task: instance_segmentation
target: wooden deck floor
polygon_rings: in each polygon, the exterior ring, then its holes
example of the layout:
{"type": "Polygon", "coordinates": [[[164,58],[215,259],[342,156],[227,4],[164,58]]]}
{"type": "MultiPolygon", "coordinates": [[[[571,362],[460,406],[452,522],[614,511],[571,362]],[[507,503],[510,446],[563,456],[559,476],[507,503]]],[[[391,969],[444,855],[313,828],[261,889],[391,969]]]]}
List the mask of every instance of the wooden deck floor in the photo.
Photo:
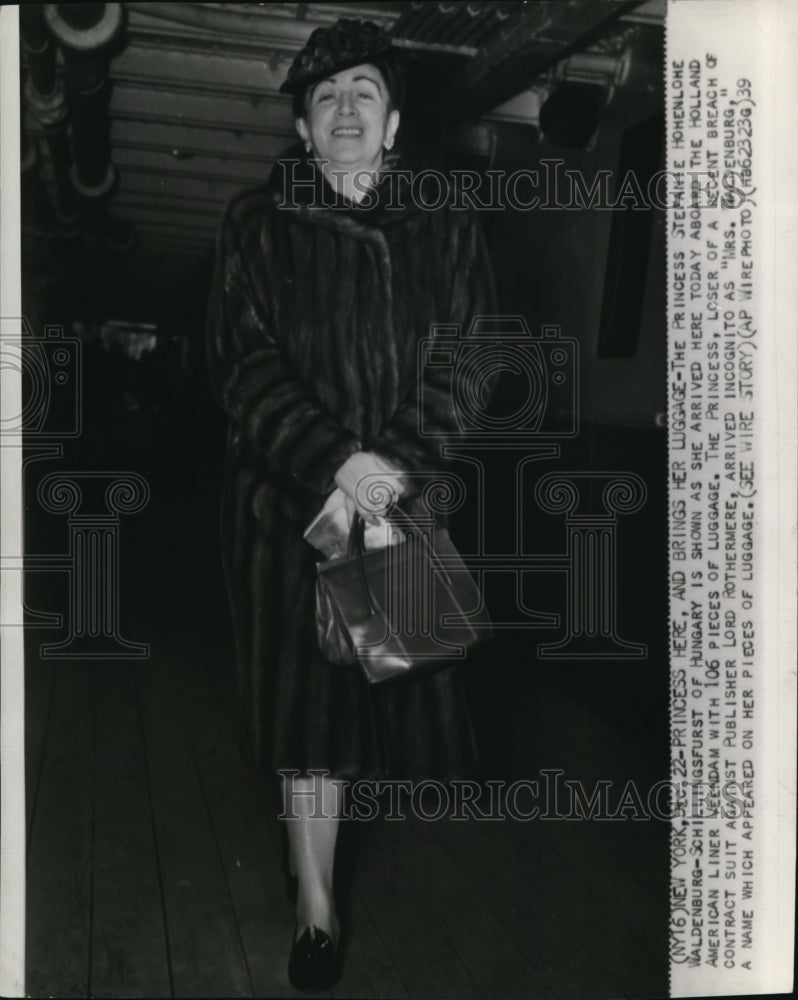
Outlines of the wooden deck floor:
{"type": "MultiPolygon", "coordinates": [[[[293,921],[279,869],[275,795],[270,783],[242,767],[219,676],[205,663],[157,662],[141,665],[31,665],[28,672],[29,812],[28,992],[35,996],[291,996],[284,969],[293,921]]],[[[482,998],[664,996],[665,859],[663,823],[554,822],[381,820],[349,825],[343,836],[341,866],[348,940],[345,975],[332,994],[337,997],[482,998]]],[[[550,709],[568,740],[549,747],[549,762],[573,776],[580,748],[563,745],[590,727],[596,778],[601,772],[602,748],[641,756],[639,748],[619,746],[619,737],[551,695],[550,709]]]]}
{"type": "MultiPolygon", "coordinates": [[[[32,997],[293,996],[285,971],[294,922],[280,872],[275,791],[270,781],[245,769],[238,754],[231,700],[231,642],[213,537],[199,545],[196,520],[214,525],[218,491],[184,480],[184,493],[154,487],[151,508],[125,528],[122,624],[126,638],[151,642],[151,656],[143,663],[41,661],[37,644],[53,637],[31,629],[27,653],[28,902],[27,989],[32,997]],[[186,521],[187,495],[202,506],[194,522],[186,521]]],[[[666,996],[668,827],[660,821],[386,821],[345,824],[340,847],[339,888],[346,931],[345,973],[331,996],[470,1000],[660,997],[666,996]]],[[[638,664],[631,684],[613,666],[574,665],[545,670],[499,642],[476,694],[491,721],[493,744],[508,750],[503,778],[536,777],[547,767],[584,782],[636,780],[642,790],[667,775],[665,700],[650,725],[639,717],[652,670],[667,678],[665,663],[638,664]],[[605,702],[626,698],[628,713],[603,711],[599,689],[609,692],[605,702]]],[[[48,608],[47,601],[30,591],[31,606],[48,608]]]]}

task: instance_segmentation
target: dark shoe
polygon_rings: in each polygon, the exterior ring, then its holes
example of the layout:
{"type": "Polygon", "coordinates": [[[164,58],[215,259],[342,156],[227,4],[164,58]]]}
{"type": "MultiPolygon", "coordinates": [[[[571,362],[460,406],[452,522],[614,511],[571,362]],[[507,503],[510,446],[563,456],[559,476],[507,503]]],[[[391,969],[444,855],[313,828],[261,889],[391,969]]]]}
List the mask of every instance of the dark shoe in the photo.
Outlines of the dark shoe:
{"type": "Polygon", "coordinates": [[[281,823],[281,868],[285,881],[286,892],[290,902],[296,906],[298,896],[298,879],[296,875],[291,872],[289,860],[290,854],[288,837],[285,825],[281,823]]]}
{"type": "Polygon", "coordinates": [[[341,965],[337,947],[327,933],[314,926],[306,928],[300,938],[294,942],[288,964],[288,977],[293,986],[300,990],[322,990],[331,988],[341,976],[341,965]]]}

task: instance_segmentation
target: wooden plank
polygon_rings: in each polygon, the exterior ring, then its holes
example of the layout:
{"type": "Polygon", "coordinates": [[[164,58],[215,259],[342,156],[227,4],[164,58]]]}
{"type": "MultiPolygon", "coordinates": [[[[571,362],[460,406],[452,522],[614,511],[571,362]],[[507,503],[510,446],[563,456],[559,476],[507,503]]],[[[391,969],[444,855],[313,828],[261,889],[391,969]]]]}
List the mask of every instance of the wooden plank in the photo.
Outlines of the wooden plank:
{"type": "Polygon", "coordinates": [[[54,666],[54,697],[42,764],[40,784],[31,834],[28,861],[26,961],[28,994],[36,996],[85,997],[89,985],[92,829],[92,793],[94,758],[94,667],[64,661],[54,666]]]}
{"type": "Polygon", "coordinates": [[[160,191],[143,191],[119,192],[115,195],[114,209],[128,216],[136,212],[156,212],[155,219],[167,219],[171,216],[177,218],[183,213],[210,217],[211,225],[217,227],[224,207],[222,203],[209,202],[208,200],[185,198],[178,202],[178,196],[166,196],[160,191]]]}
{"type": "Polygon", "coordinates": [[[135,668],[128,664],[102,666],[97,679],[97,754],[95,790],[91,996],[172,996],[172,990],[157,856],[141,728],[135,668]]]}
{"type": "Polygon", "coordinates": [[[161,201],[173,201],[177,204],[189,206],[195,204],[201,204],[214,207],[220,214],[225,203],[240,189],[241,185],[223,178],[215,182],[208,178],[200,180],[195,178],[166,175],[155,182],[151,174],[143,174],[131,169],[121,173],[115,197],[147,197],[161,201]]]}
{"type": "Polygon", "coordinates": [[[26,778],[26,818],[27,840],[29,848],[40,783],[47,731],[53,700],[54,678],[54,665],[50,663],[43,663],[33,654],[36,648],[35,644],[30,643],[32,648],[26,658],[25,677],[25,756],[26,778]]]}
{"type": "MultiPolygon", "coordinates": [[[[224,184],[233,184],[244,187],[266,182],[273,162],[265,157],[260,160],[232,160],[216,155],[194,155],[190,160],[163,155],[163,151],[155,151],[134,146],[116,145],[113,152],[113,161],[122,172],[135,172],[158,179],[162,177],[189,178],[201,180],[217,189],[224,178],[224,184]]],[[[44,168],[42,176],[47,176],[44,168]]]]}
{"type": "MultiPolygon", "coordinates": [[[[400,866],[406,846],[411,846],[420,867],[428,856],[432,867],[437,867],[435,848],[429,841],[442,825],[409,819],[401,822],[380,824],[382,848],[376,851],[381,863],[375,863],[370,836],[357,862],[355,885],[410,996],[468,995],[469,972],[457,970],[460,957],[446,958],[446,949],[437,953],[445,957],[436,963],[427,959],[427,952],[440,948],[430,943],[432,928],[437,927],[433,917],[419,918],[419,914],[428,913],[424,889],[417,889],[400,866]],[[433,992],[428,992],[425,977],[438,974],[442,964],[459,982],[439,982],[433,992]],[[414,933],[413,918],[420,919],[421,933],[414,933]],[[400,907],[401,885],[406,885],[404,905],[400,907]],[[418,962],[414,968],[413,949],[420,949],[418,962]],[[381,907],[391,912],[380,914],[381,907]]],[[[619,995],[621,989],[603,969],[600,949],[594,949],[595,959],[577,947],[573,935],[572,907],[557,903],[562,888],[556,878],[547,877],[546,865],[534,883],[518,877],[515,867],[509,862],[503,839],[480,848],[477,843],[453,845],[443,842],[444,849],[455,855],[463,875],[481,896],[508,936],[521,948],[528,939],[547,942],[540,950],[546,964],[537,973],[545,991],[545,983],[554,983],[557,995],[574,995],[575,981],[585,996],[619,995]],[[508,901],[512,901],[514,919],[508,923],[497,914],[498,899],[510,914],[508,901]],[[480,858],[481,849],[489,856],[480,858]]],[[[438,911],[443,929],[457,937],[446,917],[438,911]]],[[[511,839],[506,845],[511,855],[518,851],[511,839]]],[[[553,849],[543,841],[542,851],[545,856],[553,849]]],[[[231,685],[227,684],[227,702],[232,702],[231,685]]],[[[471,985],[471,996],[479,989],[471,985]]]]}
{"type": "Polygon", "coordinates": [[[582,899],[552,871],[550,860],[552,849],[539,835],[544,823],[529,824],[508,819],[497,822],[471,823],[445,821],[427,822],[408,814],[401,823],[386,823],[385,828],[400,857],[407,844],[415,844],[418,852],[430,851],[430,841],[437,839],[459,867],[463,875],[481,896],[500,924],[507,927],[507,934],[525,952],[530,939],[536,942],[535,949],[526,957],[534,963],[539,952],[550,959],[546,967],[537,969],[541,982],[553,984],[556,995],[568,995],[570,987],[562,986],[561,980],[576,976],[583,981],[579,989],[592,995],[601,995],[601,983],[606,987],[605,996],[622,993],[620,977],[611,975],[601,957],[601,948],[587,948],[579,913],[575,917],[574,904],[579,908],[582,899]],[[524,856],[520,867],[517,841],[510,833],[518,834],[519,827],[528,838],[524,845],[524,856]],[[468,828],[473,838],[478,836],[482,842],[468,843],[468,828]],[[538,942],[554,939],[538,952],[538,942]],[[590,985],[594,981],[599,991],[592,994],[590,985]],[[580,950],[575,943],[575,939],[586,946],[580,950]],[[535,878],[530,878],[530,867],[534,868],[535,878]],[[511,911],[514,916],[508,925],[507,918],[511,911]],[[529,863],[533,858],[539,858],[539,864],[529,863]],[[556,926],[547,925],[549,916],[556,926]],[[555,962],[559,952],[561,961],[555,962]]]}
{"type": "Polygon", "coordinates": [[[208,806],[254,989],[256,996],[299,996],[287,979],[287,964],[294,924],[293,908],[287,898],[277,852],[267,822],[263,802],[263,791],[258,781],[246,771],[238,753],[231,730],[201,666],[175,677],[208,806]]]}
{"type": "MultiPolygon", "coordinates": [[[[594,792],[598,780],[609,780],[613,783],[607,795],[610,810],[617,809],[625,784],[631,780],[645,804],[649,788],[667,775],[660,773],[658,756],[628,735],[621,733],[584,703],[569,699],[560,691],[542,682],[530,696],[534,703],[546,706],[535,726],[535,745],[527,748],[525,754],[530,761],[536,760],[535,770],[555,765],[564,772],[561,779],[581,781],[588,796],[594,792]],[[562,740],[563,731],[570,734],[569,740],[562,740]]],[[[588,821],[588,827],[595,828],[580,849],[587,847],[592,853],[592,861],[603,875],[623,872],[623,881],[630,898],[630,911],[638,914],[643,924],[660,918],[660,903],[656,899],[656,887],[664,885],[658,874],[650,872],[653,864],[664,874],[668,864],[668,824],[656,819],[643,821],[619,819],[605,822],[588,821]]],[[[540,833],[555,851],[582,837],[583,824],[578,821],[539,824],[540,833]]],[[[516,744],[525,739],[519,732],[516,744]]]]}
{"type": "MultiPolygon", "coordinates": [[[[126,48],[113,59],[110,70],[111,80],[140,84],[143,80],[152,86],[161,86],[176,92],[187,90],[195,92],[251,95],[253,100],[268,96],[271,104],[281,100],[277,90],[284,80],[293,56],[288,54],[276,61],[264,59],[262,54],[248,58],[226,55],[210,56],[206,54],[158,49],[155,58],[151,48],[138,44],[126,48]]],[[[290,99],[282,97],[286,106],[290,106],[290,99]]]]}
{"type": "MultiPolygon", "coordinates": [[[[380,931],[380,919],[365,906],[360,895],[361,882],[354,881],[350,866],[342,863],[340,840],[336,857],[335,886],[336,905],[342,929],[342,950],[343,970],[341,980],[327,995],[335,997],[372,997],[376,1000],[403,1000],[408,994],[398,974],[380,931]]],[[[271,808],[267,807],[266,817],[273,843],[280,843],[280,833],[278,815],[281,810],[278,794],[263,796],[263,801],[271,803],[271,808]]],[[[382,907],[387,909],[390,900],[383,898],[382,907]]],[[[342,839],[347,835],[343,828],[339,835],[342,839]]]]}
{"type": "Polygon", "coordinates": [[[273,100],[264,95],[253,101],[252,95],[242,96],[225,93],[205,94],[178,92],[148,87],[145,79],[134,86],[120,81],[113,88],[110,112],[113,119],[132,119],[190,124],[195,126],[217,128],[222,121],[227,128],[255,133],[278,133],[288,136],[294,132],[294,121],[290,106],[282,95],[273,100]]]}
{"type": "MultiPolygon", "coordinates": [[[[235,653],[233,641],[230,633],[229,616],[224,621],[227,629],[226,642],[215,663],[209,664],[206,675],[230,730],[233,734],[233,739],[237,740],[238,724],[238,703],[236,670],[234,661],[235,653]]],[[[279,800],[275,791],[278,787],[275,781],[267,781],[263,775],[258,775],[255,780],[259,781],[264,794],[264,802],[279,808],[279,800]]]]}
{"type": "MultiPolygon", "coordinates": [[[[230,162],[207,157],[179,160],[171,156],[167,159],[150,151],[117,147],[112,154],[114,163],[119,169],[120,185],[123,177],[128,178],[134,175],[144,178],[144,186],[159,187],[162,179],[172,180],[178,183],[185,179],[199,182],[209,195],[223,202],[230,185],[235,191],[267,180],[269,167],[263,163],[238,163],[234,174],[230,162]],[[220,183],[220,176],[214,169],[223,171],[224,184],[220,183]]],[[[40,177],[50,192],[56,188],[51,163],[45,158],[41,162],[40,177]]],[[[35,134],[35,129],[30,129],[31,135],[35,134]]]]}
{"type": "Polygon", "coordinates": [[[557,910],[557,898],[546,892],[547,885],[535,885],[532,889],[519,878],[507,856],[505,824],[494,825],[472,819],[463,821],[443,820],[430,825],[434,834],[487,905],[508,936],[535,967],[538,975],[539,989],[558,997],[603,998],[619,995],[618,985],[584,950],[572,927],[563,921],[557,910]]]}
{"type": "Polygon", "coordinates": [[[370,825],[360,832],[355,874],[357,891],[376,928],[382,943],[410,997],[419,999],[433,997],[437,1000],[477,1000],[480,994],[447,936],[431,914],[400,864],[397,851],[370,825]]]}
{"type": "MultiPolygon", "coordinates": [[[[352,887],[346,908],[341,914],[344,937],[342,943],[343,971],[341,979],[331,991],[333,997],[346,998],[374,998],[378,1000],[404,1000],[409,994],[398,975],[380,928],[381,924],[379,912],[372,915],[362,902],[359,885],[352,887]]],[[[382,899],[382,906],[386,911],[393,905],[389,896],[382,899]]]]}
{"type": "Polygon", "coordinates": [[[205,238],[175,237],[160,231],[142,231],[140,235],[140,242],[131,256],[131,264],[143,270],[153,266],[158,273],[167,265],[184,269],[197,260],[213,245],[211,240],[205,238]]]}
{"type": "Polygon", "coordinates": [[[211,214],[206,217],[191,217],[172,212],[161,213],[157,209],[151,210],[119,205],[120,213],[138,229],[148,234],[154,234],[166,244],[173,242],[178,246],[198,244],[202,247],[209,247],[213,245],[218,226],[218,218],[211,214]]]}
{"type": "Polygon", "coordinates": [[[113,146],[154,151],[166,158],[176,149],[180,151],[180,158],[189,159],[193,155],[216,157],[237,161],[261,162],[277,158],[292,141],[291,133],[279,135],[263,135],[231,131],[224,124],[211,128],[201,128],[184,125],[139,122],[127,120],[112,121],[111,130],[111,141],[113,146]]]}
{"type": "Polygon", "coordinates": [[[629,921],[655,939],[657,927],[664,933],[668,910],[669,848],[670,829],[668,824],[656,821],[634,822],[613,821],[605,822],[563,821],[565,822],[539,824],[540,836],[564,859],[579,856],[581,865],[597,894],[614,906],[622,904],[629,921]]]}
{"type": "Polygon", "coordinates": [[[628,911],[622,898],[606,900],[599,896],[592,884],[593,873],[586,868],[581,854],[561,856],[536,834],[534,824],[508,823],[503,850],[507,861],[532,891],[536,889],[547,896],[556,909],[562,923],[572,928],[586,952],[627,995],[637,997],[656,997],[667,992],[666,942],[651,941],[651,932],[635,923],[635,914],[628,911]]]}
{"type": "Polygon", "coordinates": [[[252,996],[252,989],[234,913],[191,746],[166,668],[155,663],[139,666],[145,746],[161,872],[174,991],[177,996],[252,996]]]}
{"type": "MultiPolygon", "coordinates": [[[[128,217],[138,212],[154,212],[156,220],[165,218],[167,222],[172,218],[176,224],[181,214],[190,216],[197,214],[200,218],[200,225],[208,224],[214,228],[218,227],[224,208],[224,202],[213,202],[206,198],[193,199],[187,196],[179,204],[176,196],[164,195],[162,191],[151,190],[119,192],[114,198],[114,209],[117,213],[128,217]]],[[[189,225],[187,228],[194,229],[196,225],[189,225]]],[[[185,228],[180,224],[179,229],[185,228]]]]}
{"type": "MultiPolygon", "coordinates": [[[[507,828],[526,873],[526,881],[556,902],[558,913],[567,924],[578,927],[580,940],[597,964],[601,964],[625,991],[637,996],[642,988],[667,989],[664,965],[667,901],[663,890],[667,883],[668,828],[658,821],[633,822],[625,821],[535,820],[528,823],[518,822],[507,828]]],[[[571,697],[560,687],[552,687],[538,671],[536,676],[520,682],[516,694],[523,705],[534,705],[534,725],[514,728],[514,776],[541,780],[541,771],[547,767],[564,772],[559,780],[582,781],[586,793],[592,793],[598,780],[610,780],[609,803],[615,809],[626,781],[632,779],[643,792],[657,777],[658,756],[596,713],[590,703],[586,679],[583,687],[575,675],[571,697]]],[[[559,796],[564,811],[568,812],[568,801],[559,796]]]]}
{"type": "MultiPolygon", "coordinates": [[[[592,867],[584,862],[583,843],[577,841],[571,853],[555,851],[541,831],[547,827],[556,840],[556,831],[569,825],[564,821],[514,821],[509,818],[497,823],[479,823],[474,826],[487,842],[483,850],[501,859],[494,873],[497,879],[504,881],[505,904],[511,893],[519,906],[525,893],[538,898],[558,919],[560,927],[569,927],[592,966],[603,970],[602,979],[617,991],[632,995],[656,995],[656,991],[665,989],[664,945],[660,948],[658,924],[650,929],[640,926],[637,914],[625,904],[625,881],[620,881],[606,898],[596,891],[592,867]],[[511,872],[516,885],[512,888],[502,870],[511,872]]],[[[400,859],[407,850],[435,858],[430,842],[445,822],[425,822],[408,814],[402,823],[385,823],[384,828],[400,859]]],[[[487,905],[493,908],[491,883],[480,868],[479,850],[472,846],[470,861],[461,870],[478,891],[482,891],[487,905]]],[[[533,913],[526,905],[523,911],[527,920],[532,919],[533,913]]],[[[610,883],[605,879],[601,884],[605,891],[610,883]]],[[[553,972],[545,977],[547,981],[556,978],[553,972]]],[[[437,868],[437,861],[431,860],[431,867],[437,868]]],[[[463,861],[461,846],[458,861],[463,861]]],[[[450,824],[453,829],[461,824],[450,824]]]]}
{"type": "MultiPolygon", "coordinates": [[[[249,837],[253,826],[258,827],[261,840],[267,840],[271,848],[269,871],[263,873],[271,887],[276,885],[274,913],[269,913],[269,927],[264,926],[264,895],[262,889],[251,899],[252,883],[236,887],[231,877],[231,884],[255,987],[259,995],[269,995],[276,988],[282,991],[278,995],[294,995],[285,973],[291,932],[294,922],[292,908],[285,898],[283,878],[279,870],[279,797],[276,783],[262,775],[253,775],[246,780],[229,718],[221,712],[214,673],[198,678],[195,671],[190,679],[192,696],[187,708],[193,717],[191,728],[208,793],[218,804],[218,836],[224,852],[249,837]],[[260,925],[255,921],[261,957],[267,942],[274,942],[267,962],[257,963],[247,939],[243,915],[254,905],[260,925]],[[230,789],[243,781],[248,793],[238,808],[229,801],[230,789]],[[222,759],[226,768],[219,773],[222,759]]],[[[386,998],[403,998],[407,995],[369,914],[356,891],[345,891],[341,894],[347,901],[346,911],[340,914],[345,929],[343,977],[332,992],[332,996],[386,998]]],[[[230,707],[233,692],[229,683],[225,698],[230,707]]],[[[342,873],[340,865],[336,873],[339,883],[342,873]]]]}
{"type": "Polygon", "coordinates": [[[481,898],[438,842],[431,837],[425,840],[407,838],[396,852],[398,862],[407,874],[426,907],[446,934],[477,989],[489,997],[501,997],[505,1000],[528,1000],[529,995],[554,996],[539,972],[508,936],[481,898]]]}

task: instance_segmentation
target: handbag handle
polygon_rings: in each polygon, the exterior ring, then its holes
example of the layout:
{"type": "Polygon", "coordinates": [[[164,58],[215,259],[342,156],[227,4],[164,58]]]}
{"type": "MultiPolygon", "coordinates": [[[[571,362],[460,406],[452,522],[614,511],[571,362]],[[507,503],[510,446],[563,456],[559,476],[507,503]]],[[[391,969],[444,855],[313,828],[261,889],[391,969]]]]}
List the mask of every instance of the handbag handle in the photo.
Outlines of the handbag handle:
{"type": "Polygon", "coordinates": [[[424,546],[431,563],[448,585],[452,584],[451,577],[439,557],[430,541],[428,535],[413,516],[402,509],[395,503],[389,510],[389,518],[398,522],[399,526],[413,532],[421,541],[424,546]]]}
{"type": "Polygon", "coordinates": [[[364,567],[364,560],[365,544],[364,540],[365,528],[365,523],[357,510],[354,513],[349,536],[347,551],[347,557],[355,562],[358,568],[358,575],[365,600],[370,615],[374,615],[376,610],[364,567]]]}
{"type": "MultiPolygon", "coordinates": [[[[347,557],[357,563],[359,579],[370,615],[376,614],[376,609],[369,585],[364,565],[365,547],[365,522],[357,510],[354,513],[348,542],[347,557]]],[[[400,521],[400,526],[414,533],[425,547],[427,555],[431,563],[449,586],[452,582],[450,576],[431,543],[427,534],[411,515],[394,504],[389,513],[389,520],[400,521]]]]}

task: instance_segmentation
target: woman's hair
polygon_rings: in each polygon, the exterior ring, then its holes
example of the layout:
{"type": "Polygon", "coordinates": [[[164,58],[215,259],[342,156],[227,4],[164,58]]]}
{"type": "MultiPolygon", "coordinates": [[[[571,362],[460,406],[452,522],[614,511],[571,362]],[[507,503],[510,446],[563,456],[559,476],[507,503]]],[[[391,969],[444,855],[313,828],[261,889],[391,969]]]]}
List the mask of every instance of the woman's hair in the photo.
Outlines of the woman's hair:
{"type": "MultiPolygon", "coordinates": [[[[403,74],[393,51],[389,51],[366,61],[379,70],[385,83],[388,94],[390,109],[401,110],[405,95],[405,87],[403,74]]],[[[308,100],[315,86],[322,81],[316,80],[307,85],[304,89],[293,94],[292,101],[293,114],[295,118],[306,118],[308,109],[308,100]]]]}

